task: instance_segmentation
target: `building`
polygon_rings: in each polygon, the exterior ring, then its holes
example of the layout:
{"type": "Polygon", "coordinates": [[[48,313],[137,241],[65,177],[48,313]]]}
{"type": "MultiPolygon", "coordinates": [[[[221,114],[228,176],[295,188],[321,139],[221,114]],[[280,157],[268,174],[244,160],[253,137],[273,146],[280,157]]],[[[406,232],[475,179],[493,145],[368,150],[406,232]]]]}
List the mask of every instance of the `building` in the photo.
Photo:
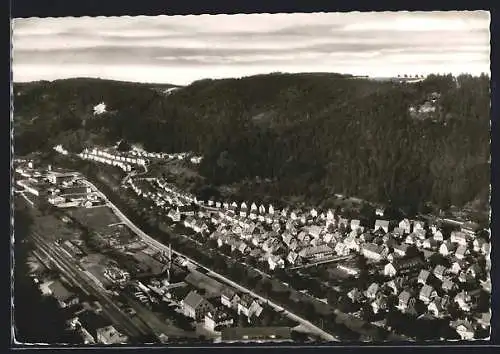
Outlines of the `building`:
{"type": "Polygon", "coordinates": [[[450,237],[450,241],[459,245],[467,245],[468,239],[467,234],[461,231],[452,231],[450,237]]]}
{"type": "Polygon", "coordinates": [[[383,231],[383,232],[388,233],[389,231],[389,221],[385,220],[376,220],[375,222],[374,231],[384,230],[383,231]]]}
{"type": "Polygon", "coordinates": [[[284,268],[284,260],[280,256],[272,254],[273,255],[269,255],[268,260],[269,269],[272,270],[276,269],[277,268],[284,268]]]}
{"type": "Polygon", "coordinates": [[[127,343],[128,339],[128,337],[118,332],[114,326],[110,325],[102,328],[97,329],[97,340],[99,343],[106,344],[123,344],[127,343]]]}
{"type": "Polygon", "coordinates": [[[462,340],[473,340],[474,338],[475,333],[473,325],[468,321],[466,320],[457,320],[459,321],[452,322],[451,325],[456,331],[458,333],[462,340]]]}
{"type": "Polygon", "coordinates": [[[380,285],[377,283],[372,283],[368,288],[366,291],[366,297],[369,299],[375,299],[380,289],[380,285]]]}
{"type": "Polygon", "coordinates": [[[411,231],[411,224],[409,220],[407,219],[402,219],[404,220],[400,221],[398,225],[401,230],[403,233],[404,234],[409,234],[411,231]]]}
{"type": "Polygon", "coordinates": [[[420,291],[419,296],[419,300],[421,300],[424,304],[428,305],[437,295],[437,292],[432,286],[425,284],[420,291]]]}
{"type": "Polygon", "coordinates": [[[361,251],[363,255],[364,256],[368,259],[370,259],[377,262],[381,261],[383,258],[384,253],[383,248],[373,243],[366,243],[361,246],[361,251]]]}
{"type": "Polygon", "coordinates": [[[198,321],[202,320],[208,312],[213,311],[214,309],[213,305],[208,302],[208,301],[195,291],[191,291],[186,297],[186,298],[181,301],[182,310],[185,316],[192,318],[198,321]]]}
{"type": "Polygon", "coordinates": [[[399,294],[398,299],[398,303],[396,307],[402,311],[406,311],[413,307],[414,307],[416,300],[414,296],[407,290],[404,290],[399,294]]]}
{"type": "Polygon", "coordinates": [[[221,301],[222,305],[227,307],[230,308],[237,309],[238,302],[240,301],[240,297],[239,296],[236,292],[231,289],[226,287],[227,288],[222,289],[221,294],[221,301]]]}
{"type": "Polygon", "coordinates": [[[230,326],[232,325],[234,320],[226,313],[222,311],[218,310],[214,310],[214,311],[209,312],[205,315],[204,322],[205,328],[206,328],[211,331],[216,331],[220,329],[220,327],[226,326],[230,326]]]}
{"type": "Polygon", "coordinates": [[[330,256],[334,254],[334,250],[330,247],[327,245],[323,244],[323,245],[307,247],[303,249],[299,252],[299,256],[304,259],[315,260],[319,260],[330,256]]]}
{"type": "Polygon", "coordinates": [[[259,317],[260,315],[263,310],[262,306],[254,299],[251,296],[247,294],[243,294],[240,299],[240,300],[237,305],[237,311],[238,315],[242,314],[246,316],[247,317],[249,322],[250,322],[251,317],[256,316],[254,317],[259,317]]]}
{"type": "Polygon", "coordinates": [[[412,257],[410,258],[398,258],[394,259],[391,263],[389,263],[385,266],[383,271],[384,275],[389,277],[393,277],[397,275],[405,275],[416,272],[422,267],[423,263],[422,259],[419,257],[412,257]]]}

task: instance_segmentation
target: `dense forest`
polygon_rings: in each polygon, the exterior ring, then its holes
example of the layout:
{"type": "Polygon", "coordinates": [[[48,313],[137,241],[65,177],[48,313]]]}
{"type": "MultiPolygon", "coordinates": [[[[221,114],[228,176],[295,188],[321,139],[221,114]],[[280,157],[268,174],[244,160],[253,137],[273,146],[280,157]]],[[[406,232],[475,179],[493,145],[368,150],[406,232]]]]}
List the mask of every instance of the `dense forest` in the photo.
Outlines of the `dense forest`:
{"type": "Polygon", "coordinates": [[[489,163],[490,115],[489,77],[464,75],[456,77],[431,75],[419,83],[384,82],[335,74],[272,74],[235,79],[201,80],[167,94],[153,85],[134,84],[92,79],[75,79],[14,85],[14,117],[15,151],[20,154],[46,149],[59,144],[76,151],[88,144],[111,144],[121,139],[142,144],[148,151],[193,151],[205,157],[199,169],[207,185],[219,186],[245,182],[268,181],[267,191],[271,197],[291,195],[303,197],[305,202],[318,203],[336,192],[420,211],[426,201],[445,209],[452,205],[482,207],[488,206],[490,175],[489,163]],[[432,93],[440,93],[433,119],[413,119],[407,110],[410,106],[421,103],[432,93]],[[100,102],[106,103],[107,113],[95,116],[92,108],[100,102]]]}

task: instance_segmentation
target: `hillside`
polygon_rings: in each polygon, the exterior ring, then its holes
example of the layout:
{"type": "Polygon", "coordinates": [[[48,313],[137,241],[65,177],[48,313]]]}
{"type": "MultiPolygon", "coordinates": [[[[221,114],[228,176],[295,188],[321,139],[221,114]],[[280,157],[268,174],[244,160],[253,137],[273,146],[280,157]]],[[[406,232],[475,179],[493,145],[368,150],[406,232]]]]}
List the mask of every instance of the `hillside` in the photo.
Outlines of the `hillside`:
{"type": "Polygon", "coordinates": [[[462,206],[473,200],[484,206],[488,205],[489,182],[489,77],[431,76],[421,82],[413,84],[400,84],[332,74],[275,74],[237,79],[202,80],[185,87],[165,93],[165,87],[90,79],[78,79],[15,85],[15,136],[16,152],[20,154],[51,147],[57,142],[76,150],[89,143],[111,144],[121,138],[142,143],[146,149],[156,151],[195,151],[205,156],[199,171],[210,186],[236,185],[239,197],[246,198],[256,189],[273,199],[292,195],[306,202],[321,203],[335,192],[416,209],[428,200],[444,208],[453,205],[462,206]],[[434,91],[440,94],[439,108],[432,120],[414,120],[408,112],[409,107],[422,101],[434,91]],[[97,115],[93,114],[93,106],[105,102],[107,112],[97,115]]]}

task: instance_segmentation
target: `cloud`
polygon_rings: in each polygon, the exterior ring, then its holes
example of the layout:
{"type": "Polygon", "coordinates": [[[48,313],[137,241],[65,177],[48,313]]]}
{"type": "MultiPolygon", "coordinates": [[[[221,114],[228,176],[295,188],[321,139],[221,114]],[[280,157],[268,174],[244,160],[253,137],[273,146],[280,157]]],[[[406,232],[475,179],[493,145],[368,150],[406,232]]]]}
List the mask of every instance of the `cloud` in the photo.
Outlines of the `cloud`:
{"type": "Polygon", "coordinates": [[[133,81],[158,81],[185,84],[201,78],[242,76],[275,71],[332,71],[374,75],[391,75],[418,70],[422,74],[433,72],[489,72],[489,13],[483,11],[467,12],[446,12],[323,13],[307,14],[202,15],[198,16],[44,18],[15,19],[13,26],[13,73],[15,81],[48,80],[77,76],[92,76],[133,81]]]}

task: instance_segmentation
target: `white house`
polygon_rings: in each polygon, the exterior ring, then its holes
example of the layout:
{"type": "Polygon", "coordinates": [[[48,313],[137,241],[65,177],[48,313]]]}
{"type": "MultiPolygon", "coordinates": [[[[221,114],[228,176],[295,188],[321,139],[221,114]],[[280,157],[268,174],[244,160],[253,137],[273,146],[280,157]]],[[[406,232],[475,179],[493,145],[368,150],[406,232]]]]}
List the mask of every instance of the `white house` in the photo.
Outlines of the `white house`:
{"type": "Polygon", "coordinates": [[[389,221],[385,220],[376,220],[374,230],[376,231],[380,229],[381,229],[386,233],[390,232],[389,231],[389,221]]]}

